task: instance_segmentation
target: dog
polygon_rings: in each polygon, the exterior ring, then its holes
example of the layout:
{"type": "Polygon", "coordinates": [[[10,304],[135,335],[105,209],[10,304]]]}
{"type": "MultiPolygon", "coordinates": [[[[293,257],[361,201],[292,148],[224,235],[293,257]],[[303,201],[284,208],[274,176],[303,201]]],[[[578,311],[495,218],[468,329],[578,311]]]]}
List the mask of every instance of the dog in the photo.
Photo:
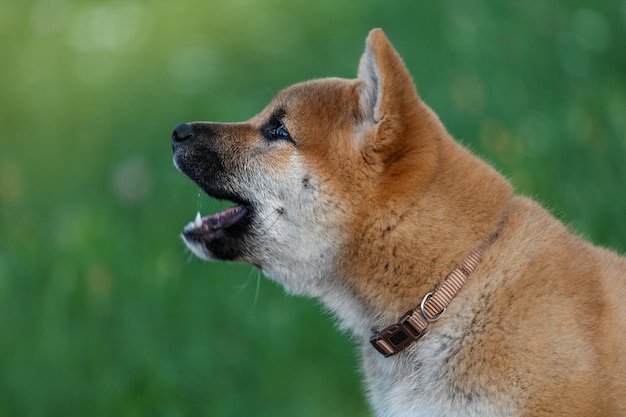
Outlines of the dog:
{"type": "Polygon", "coordinates": [[[172,135],[174,165],[210,196],[235,203],[220,213],[197,218],[185,226],[181,236],[189,249],[201,259],[248,262],[291,292],[318,298],[336,316],[340,327],[350,332],[360,344],[369,401],[377,416],[479,416],[483,417],[518,416],[626,416],[626,259],[608,250],[595,247],[576,236],[537,203],[528,198],[514,195],[510,183],[488,164],[473,155],[450,136],[434,112],[420,98],[405,64],[381,29],[374,29],[368,36],[356,79],[325,78],[295,84],[278,93],[261,113],[242,123],[195,122],[176,126],[172,135]]]}

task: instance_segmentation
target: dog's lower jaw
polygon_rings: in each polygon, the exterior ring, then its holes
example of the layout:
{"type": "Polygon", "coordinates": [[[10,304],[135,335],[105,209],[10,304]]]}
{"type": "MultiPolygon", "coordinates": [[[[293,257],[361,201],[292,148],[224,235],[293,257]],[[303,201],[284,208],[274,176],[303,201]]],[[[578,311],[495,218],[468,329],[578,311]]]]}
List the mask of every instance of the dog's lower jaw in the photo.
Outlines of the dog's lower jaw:
{"type": "Polygon", "coordinates": [[[200,242],[190,240],[183,234],[179,235],[183,241],[188,249],[196,256],[201,259],[206,260],[206,261],[215,259],[214,255],[209,251],[207,247],[200,242]]]}

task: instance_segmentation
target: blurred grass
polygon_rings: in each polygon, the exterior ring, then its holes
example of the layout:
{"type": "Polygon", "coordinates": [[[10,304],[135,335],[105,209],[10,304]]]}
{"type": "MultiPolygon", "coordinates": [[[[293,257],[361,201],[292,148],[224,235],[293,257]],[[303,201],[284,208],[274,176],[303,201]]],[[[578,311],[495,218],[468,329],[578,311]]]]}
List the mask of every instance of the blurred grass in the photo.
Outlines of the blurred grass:
{"type": "Polygon", "coordinates": [[[358,369],[357,350],[313,301],[289,297],[247,265],[206,264],[192,258],[176,236],[200,206],[206,213],[213,204],[172,167],[168,133],[176,123],[193,120],[233,121],[249,118],[279,89],[302,79],[325,76],[353,77],[368,29],[382,26],[407,62],[421,93],[457,138],[493,163],[523,192],[538,198],[577,232],[599,244],[626,251],[626,54],[626,1],[584,1],[360,1],[296,3],[284,0],[182,1],[0,1],[0,185],[0,416],[368,416],[358,369]]]}

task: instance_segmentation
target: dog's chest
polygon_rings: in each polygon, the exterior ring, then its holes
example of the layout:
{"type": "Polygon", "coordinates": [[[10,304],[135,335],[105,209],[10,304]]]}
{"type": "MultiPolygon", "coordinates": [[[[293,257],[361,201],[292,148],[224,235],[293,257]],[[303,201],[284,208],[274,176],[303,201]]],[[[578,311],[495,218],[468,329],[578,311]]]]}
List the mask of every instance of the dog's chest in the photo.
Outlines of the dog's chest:
{"type": "Polygon", "coordinates": [[[512,403],[501,398],[495,398],[480,387],[468,387],[465,381],[459,380],[457,375],[446,365],[454,354],[460,339],[449,333],[445,335],[429,335],[408,349],[406,353],[386,359],[369,347],[364,347],[364,364],[368,387],[370,401],[378,417],[447,417],[462,416],[501,417],[514,415],[512,403]]]}

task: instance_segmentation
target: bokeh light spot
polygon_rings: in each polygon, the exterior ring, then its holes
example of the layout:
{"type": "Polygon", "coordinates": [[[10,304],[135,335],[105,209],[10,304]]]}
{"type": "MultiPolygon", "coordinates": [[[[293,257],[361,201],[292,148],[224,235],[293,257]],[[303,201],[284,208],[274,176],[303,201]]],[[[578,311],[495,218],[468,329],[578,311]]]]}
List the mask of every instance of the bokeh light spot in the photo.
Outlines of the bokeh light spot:
{"type": "Polygon", "coordinates": [[[594,51],[603,51],[608,45],[611,37],[609,24],[607,22],[606,18],[596,11],[589,9],[579,9],[574,14],[571,21],[573,35],[579,44],[584,48],[594,51]]]}
{"type": "Polygon", "coordinates": [[[115,169],[113,173],[112,183],[115,196],[123,203],[133,204],[143,201],[148,195],[152,186],[152,177],[148,166],[145,160],[139,157],[134,157],[121,162],[115,169]]]}
{"type": "Polygon", "coordinates": [[[561,65],[564,70],[571,75],[579,77],[584,77],[588,74],[592,64],[591,53],[580,45],[575,37],[570,33],[565,33],[560,36],[557,43],[557,54],[561,65]]]}
{"type": "Polygon", "coordinates": [[[67,21],[70,11],[70,7],[67,0],[41,0],[33,7],[30,18],[31,20],[31,27],[35,33],[47,34],[55,32],[61,29],[67,21]]]}
{"type": "Polygon", "coordinates": [[[113,277],[108,267],[100,263],[93,263],[89,268],[86,276],[89,293],[94,297],[101,299],[108,299],[110,295],[113,283],[113,277]]]}
{"type": "Polygon", "coordinates": [[[92,52],[98,50],[104,50],[124,52],[137,50],[145,41],[150,30],[150,15],[145,7],[135,2],[111,2],[107,3],[82,7],[76,11],[68,30],[68,40],[71,46],[80,52],[92,52]]]}
{"type": "Polygon", "coordinates": [[[482,122],[479,135],[481,144],[484,148],[489,150],[497,155],[499,159],[511,165],[517,163],[523,157],[524,151],[524,145],[523,141],[513,135],[513,134],[502,121],[490,118],[482,122]]]}
{"type": "Polygon", "coordinates": [[[0,165],[0,200],[6,203],[12,203],[17,201],[23,194],[24,181],[20,166],[14,161],[9,161],[0,165]]]}
{"type": "Polygon", "coordinates": [[[218,67],[217,62],[219,58],[216,52],[208,47],[196,46],[190,46],[175,52],[171,57],[169,63],[169,73],[174,82],[174,86],[179,92],[184,93],[191,94],[200,92],[206,89],[210,83],[218,74],[218,67]]]}
{"type": "Polygon", "coordinates": [[[462,75],[454,78],[450,84],[450,92],[452,101],[455,107],[462,113],[473,115],[478,115],[484,112],[486,101],[486,96],[484,84],[482,82],[478,77],[471,75],[462,75]]]}

